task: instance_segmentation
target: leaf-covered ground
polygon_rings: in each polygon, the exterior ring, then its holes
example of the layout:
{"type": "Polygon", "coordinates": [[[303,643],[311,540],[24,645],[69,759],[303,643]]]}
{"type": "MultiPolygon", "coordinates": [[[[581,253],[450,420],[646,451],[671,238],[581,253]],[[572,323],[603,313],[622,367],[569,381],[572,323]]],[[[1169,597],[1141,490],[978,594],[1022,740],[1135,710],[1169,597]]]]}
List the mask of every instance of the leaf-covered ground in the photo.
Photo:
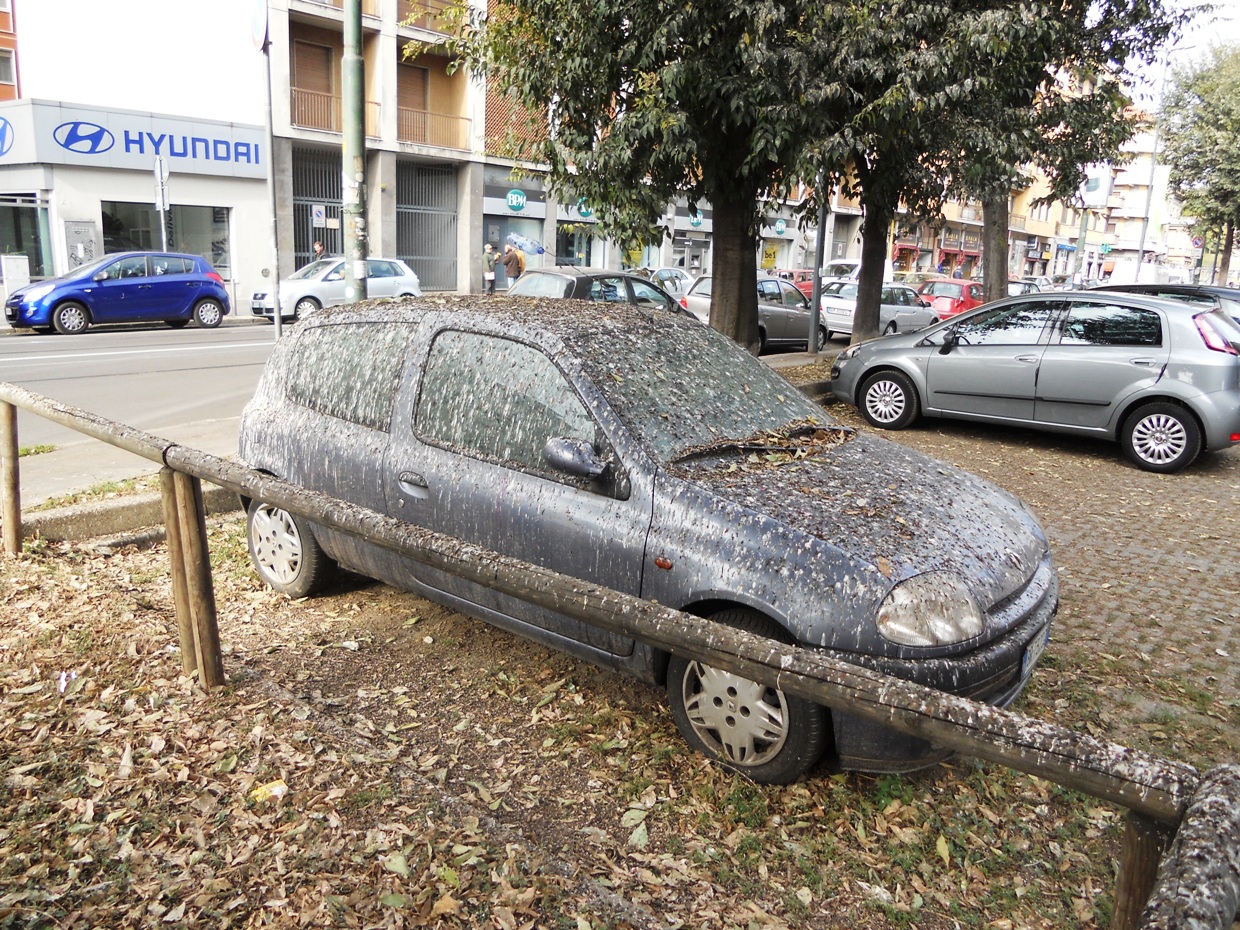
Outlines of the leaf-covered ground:
{"type": "MultiPolygon", "coordinates": [[[[0,561],[0,927],[193,927],[768,928],[1107,927],[1123,812],[1041,780],[962,758],[909,777],[876,777],[820,771],[794,786],[768,789],[718,770],[685,748],[657,690],[581,663],[387,587],[345,576],[325,597],[292,603],[261,588],[249,568],[240,519],[212,523],[211,543],[228,687],[207,695],[182,676],[165,550],[31,544],[22,559],[0,561]]],[[[1064,580],[1064,605],[1051,649],[1018,710],[1202,765],[1237,759],[1237,698],[1231,663],[1188,660],[1188,642],[1111,636],[1098,646],[1107,609],[1133,622],[1115,593],[1143,583],[1122,565],[1089,565],[1078,555],[1104,541],[1055,521],[1051,529],[1064,580]]],[[[1134,474],[1102,453],[1066,464],[1088,469],[1075,501],[1105,478],[1134,474]]],[[[1136,485],[1089,511],[1149,523],[1158,503],[1125,504],[1136,485]]],[[[1159,615],[1139,624],[1142,638],[1173,627],[1184,591],[1166,589],[1159,615]]],[[[916,436],[946,457],[970,435],[928,430],[916,436]]],[[[1211,507],[1235,514],[1234,472],[1223,471],[1211,507]]],[[[1233,636],[1237,617],[1221,602],[1199,622],[1233,636]]],[[[1011,467],[1012,457],[995,445],[964,467],[1011,467]]],[[[1053,450],[1039,461],[1050,493],[1065,483],[1053,450]]],[[[1045,520],[1067,517],[1028,486],[1019,490],[1045,520]]]]}

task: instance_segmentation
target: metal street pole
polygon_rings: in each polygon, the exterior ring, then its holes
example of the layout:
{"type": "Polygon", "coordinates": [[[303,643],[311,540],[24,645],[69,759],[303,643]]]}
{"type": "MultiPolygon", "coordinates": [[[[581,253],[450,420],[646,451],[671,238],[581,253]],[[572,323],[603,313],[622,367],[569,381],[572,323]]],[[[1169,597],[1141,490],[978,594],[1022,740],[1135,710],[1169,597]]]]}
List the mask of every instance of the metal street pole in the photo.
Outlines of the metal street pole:
{"type": "Polygon", "coordinates": [[[817,181],[820,206],[818,221],[818,233],[815,250],[815,261],[813,267],[813,284],[811,296],[811,316],[807,347],[811,356],[816,356],[818,352],[817,339],[820,323],[822,286],[821,282],[822,272],[825,256],[825,240],[827,233],[827,222],[830,210],[826,191],[822,189],[823,178],[821,174],[817,181]]]}
{"type": "Polygon", "coordinates": [[[267,99],[266,109],[267,182],[270,207],[270,224],[272,255],[272,266],[270,272],[270,292],[273,304],[273,318],[275,338],[278,342],[282,335],[282,311],[279,292],[280,266],[278,239],[278,201],[275,182],[273,101],[271,68],[269,14],[265,0],[261,0],[255,6],[254,41],[264,54],[267,99]]]}
{"type": "Polygon", "coordinates": [[[365,215],[367,194],[365,156],[365,133],[364,72],[362,52],[361,0],[344,0],[344,49],[342,63],[343,144],[342,149],[343,195],[346,302],[366,299],[368,295],[366,274],[367,270],[368,238],[365,215]]]}

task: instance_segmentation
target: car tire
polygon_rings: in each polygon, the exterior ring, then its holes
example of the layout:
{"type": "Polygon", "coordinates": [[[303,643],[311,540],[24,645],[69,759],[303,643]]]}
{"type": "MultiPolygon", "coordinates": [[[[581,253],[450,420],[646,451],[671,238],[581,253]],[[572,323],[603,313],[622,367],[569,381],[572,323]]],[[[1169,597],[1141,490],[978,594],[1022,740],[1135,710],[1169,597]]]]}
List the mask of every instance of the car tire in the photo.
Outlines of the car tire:
{"type": "Polygon", "coordinates": [[[1140,407],[1127,417],[1121,431],[1121,440],[1125,453],[1134,464],[1146,471],[1165,473],[1175,472],[1192,463],[1202,450],[1201,430],[1192,414],[1185,408],[1171,403],[1155,402],[1140,407]]]}
{"type": "MultiPolygon", "coordinates": [[[[828,712],[823,707],[698,661],[672,655],[668,666],[667,687],[673,718],[686,741],[699,752],[761,784],[787,784],[809,771],[825,752],[830,733],[828,712]]],[[[787,638],[771,620],[749,608],[728,608],[711,615],[711,619],[738,629],[778,639],[787,638]]]]}
{"type": "Polygon", "coordinates": [[[209,298],[198,302],[193,311],[194,320],[201,328],[216,328],[221,325],[224,314],[223,308],[217,300],[209,298]]]}
{"type": "Polygon", "coordinates": [[[188,325],[189,321],[188,319],[179,319],[177,320],[168,320],[164,322],[171,328],[178,329],[183,328],[188,325]]]}
{"type": "Polygon", "coordinates": [[[90,327],[90,317],[89,312],[83,304],[71,301],[60,304],[53,313],[52,322],[56,331],[63,335],[73,335],[83,333],[90,327]]]}
{"type": "Polygon", "coordinates": [[[824,327],[820,327],[818,331],[818,337],[816,349],[817,352],[823,352],[830,337],[829,331],[824,327]]]}
{"type": "Polygon", "coordinates": [[[247,541],[252,562],[262,581],[274,590],[294,599],[309,596],[322,588],[330,577],[332,564],[320,547],[305,519],[266,503],[254,499],[247,508],[247,541]]]}
{"type": "Polygon", "coordinates": [[[913,382],[904,374],[893,369],[875,373],[865,378],[858,393],[857,404],[863,416],[870,425],[880,429],[897,430],[906,428],[916,420],[919,414],[919,401],[913,382]]]}
{"type": "Polygon", "coordinates": [[[310,313],[321,308],[319,301],[312,297],[307,296],[298,300],[294,306],[293,319],[299,319],[302,315],[310,313]]]}
{"type": "Polygon", "coordinates": [[[758,335],[758,354],[761,355],[765,353],[767,346],[767,339],[765,330],[759,326],[758,335]]]}
{"type": "Polygon", "coordinates": [[[884,335],[889,335],[896,334],[898,331],[896,323],[892,320],[887,326],[884,331],[884,335]]]}

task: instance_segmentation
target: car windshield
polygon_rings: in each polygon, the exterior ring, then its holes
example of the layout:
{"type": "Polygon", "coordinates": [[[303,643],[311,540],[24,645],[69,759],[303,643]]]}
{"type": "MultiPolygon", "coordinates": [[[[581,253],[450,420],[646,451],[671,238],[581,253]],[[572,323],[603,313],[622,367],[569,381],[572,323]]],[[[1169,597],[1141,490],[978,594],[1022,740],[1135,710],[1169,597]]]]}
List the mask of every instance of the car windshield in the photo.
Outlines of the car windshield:
{"type": "Polygon", "coordinates": [[[116,254],[109,254],[102,258],[71,270],[62,276],[65,279],[74,279],[90,277],[105,265],[109,264],[117,259],[116,254]]]}
{"type": "Polygon", "coordinates": [[[513,296],[561,298],[568,297],[572,286],[571,278],[553,274],[538,273],[534,274],[525,274],[508,288],[508,295],[513,296]]]}
{"type": "Polygon", "coordinates": [[[765,433],[785,431],[812,420],[825,425],[834,423],[823,410],[778,374],[711,328],[690,323],[661,330],[657,339],[647,334],[627,333],[610,340],[606,352],[600,352],[596,333],[583,334],[572,344],[588,374],[646,449],[659,461],[667,465],[686,451],[744,440],[765,433]]]}
{"type": "Polygon", "coordinates": [[[923,295],[933,297],[943,297],[960,298],[962,291],[962,285],[949,282],[936,282],[928,282],[923,288],[921,292],[923,295]]]}
{"type": "Polygon", "coordinates": [[[340,259],[320,259],[309,264],[300,269],[290,276],[288,280],[298,280],[307,279],[315,277],[320,273],[326,271],[335,265],[340,259]]]}

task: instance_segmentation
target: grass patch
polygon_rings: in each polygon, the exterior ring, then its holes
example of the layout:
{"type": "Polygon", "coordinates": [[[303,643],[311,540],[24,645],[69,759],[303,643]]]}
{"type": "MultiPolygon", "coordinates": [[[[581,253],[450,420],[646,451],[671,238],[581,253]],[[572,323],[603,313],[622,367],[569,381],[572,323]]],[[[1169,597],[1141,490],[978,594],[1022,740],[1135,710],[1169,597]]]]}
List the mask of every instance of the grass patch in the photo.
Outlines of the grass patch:
{"type": "Polygon", "coordinates": [[[158,474],[144,477],[133,478],[102,482],[84,490],[49,499],[35,506],[28,508],[29,512],[43,511],[64,507],[96,502],[120,496],[159,490],[159,479],[158,474]]]}
{"type": "Polygon", "coordinates": [[[49,453],[55,450],[55,446],[48,444],[39,444],[39,445],[20,447],[18,451],[18,458],[42,454],[49,453]]]}

